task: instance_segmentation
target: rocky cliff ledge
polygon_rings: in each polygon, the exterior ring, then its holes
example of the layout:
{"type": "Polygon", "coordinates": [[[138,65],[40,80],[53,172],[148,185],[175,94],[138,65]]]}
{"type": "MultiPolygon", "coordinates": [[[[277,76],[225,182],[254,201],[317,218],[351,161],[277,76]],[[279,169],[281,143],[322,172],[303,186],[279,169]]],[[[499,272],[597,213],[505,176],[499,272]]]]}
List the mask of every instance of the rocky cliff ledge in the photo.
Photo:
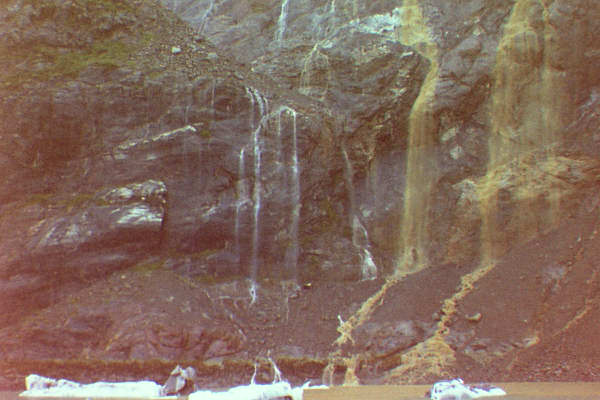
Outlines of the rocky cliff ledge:
{"type": "Polygon", "coordinates": [[[420,382],[456,374],[473,379],[543,379],[598,380],[600,351],[592,338],[599,333],[598,215],[600,73],[600,5],[591,0],[470,0],[466,1],[418,0],[360,2],[351,0],[293,1],[11,0],[2,5],[0,16],[0,238],[0,343],[2,386],[18,386],[26,373],[61,374],[78,380],[151,377],[162,381],[177,362],[196,366],[209,386],[247,382],[256,362],[261,380],[269,380],[269,356],[291,380],[331,383],[420,382]]]}

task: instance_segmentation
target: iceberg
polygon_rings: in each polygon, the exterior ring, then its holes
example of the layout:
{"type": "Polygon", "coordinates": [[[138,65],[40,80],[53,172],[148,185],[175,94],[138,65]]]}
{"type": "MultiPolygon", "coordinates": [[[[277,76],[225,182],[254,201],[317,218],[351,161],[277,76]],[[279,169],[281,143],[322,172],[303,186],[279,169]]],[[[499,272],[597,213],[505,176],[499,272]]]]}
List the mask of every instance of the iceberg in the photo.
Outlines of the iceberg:
{"type": "Polygon", "coordinates": [[[302,400],[303,394],[303,390],[307,385],[300,387],[292,388],[288,382],[279,382],[270,384],[253,384],[235,387],[223,392],[199,391],[193,393],[188,396],[188,400],[238,400],[242,399],[247,400],[275,400],[281,399],[302,400]]]}
{"type": "Polygon", "coordinates": [[[100,398],[156,398],[161,397],[161,385],[151,381],[125,382],[97,382],[89,384],[82,384],[64,379],[54,379],[40,376],[35,374],[32,374],[26,377],[26,390],[18,395],[22,397],[81,397],[85,398],[89,397],[100,398]]]}
{"type": "Polygon", "coordinates": [[[435,383],[432,388],[430,396],[431,400],[464,400],[494,396],[503,396],[507,393],[502,389],[488,384],[468,385],[464,384],[463,380],[459,378],[448,381],[440,381],[435,383]]]}
{"type": "MultiPolygon", "coordinates": [[[[151,381],[125,382],[97,382],[89,384],[83,384],[63,379],[54,379],[32,374],[26,378],[26,390],[18,395],[19,397],[52,398],[111,398],[150,399],[178,399],[177,395],[164,396],[168,393],[174,393],[166,390],[167,383],[163,386],[151,381]]],[[[188,395],[188,400],[278,400],[284,399],[289,400],[302,400],[304,389],[309,388],[310,382],[298,387],[292,387],[287,381],[278,381],[270,384],[257,384],[253,382],[248,385],[234,387],[224,391],[197,390],[188,395]]],[[[179,378],[176,372],[187,371],[177,367],[172,377],[179,378]]],[[[171,382],[177,384],[172,389],[177,389],[183,382],[171,382]]],[[[315,388],[324,388],[324,386],[315,386],[315,388]]]]}

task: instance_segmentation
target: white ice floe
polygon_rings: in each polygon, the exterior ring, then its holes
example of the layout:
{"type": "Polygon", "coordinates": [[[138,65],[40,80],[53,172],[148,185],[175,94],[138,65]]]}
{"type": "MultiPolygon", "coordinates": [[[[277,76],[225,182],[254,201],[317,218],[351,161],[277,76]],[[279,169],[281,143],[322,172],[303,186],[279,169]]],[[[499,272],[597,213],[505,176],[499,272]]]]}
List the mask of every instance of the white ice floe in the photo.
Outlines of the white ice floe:
{"type": "Polygon", "coordinates": [[[247,400],[266,400],[286,398],[290,398],[293,400],[302,400],[303,389],[308,385],[300,387],[292,388],[288,382],[278,382],[270,384],[253,384],[235,387],[223,392],[199,391],[193,393],[189,395],[188,400],[238,400],[242,399],[247,400]]]}
{"type": "Polygon", "coordinates": [[[26,391],[22,392],[19,396],[24,397],[72,397],[115,398],[156,398],[161,397],[161,386],[154,382],[149,381],[127,382],[120,382],[116,383],[108,382],[99,382],[88,384],[83,384],[63,379],[52,379],[33,374],[26,377],[26,391]]]}
{"type": "Polygon", "coordinates": [[[431,400],[464,400],[494,396],[503,396],[507,394],[503,389],[486,384],[476,385],[465,385],[462,379],[459,378],[448,381],[441,381],[434,384],[431,390],[431,400]]]}
{"type": "MultiPolygon", "coordinates": [[[[63,379],[54,379],[32,374],[26,378],[26,391],[20,393],[19,397],[35,397],[70,398],[74,397],[89,398],[114,398],[175,399],[177,396],[163,396],[163,387],[152,381],[126,382],[113,383],[107,382],[98,382],[90,384],[83,384],[63,379]]],[[[292,387],[288,382],[281,381],[270,384],[260,384],[252,383],[248,385],[235,387],[219,392],[200,390],[192,393],[188,396],[189,400],[278,400],[284,398],[295,400],[302,400],[304,389],[309,387],[310,381],[300,387],[292,387]]],[[[317,386],[311,388],[325,388],[325,386],[317,386]]]]}

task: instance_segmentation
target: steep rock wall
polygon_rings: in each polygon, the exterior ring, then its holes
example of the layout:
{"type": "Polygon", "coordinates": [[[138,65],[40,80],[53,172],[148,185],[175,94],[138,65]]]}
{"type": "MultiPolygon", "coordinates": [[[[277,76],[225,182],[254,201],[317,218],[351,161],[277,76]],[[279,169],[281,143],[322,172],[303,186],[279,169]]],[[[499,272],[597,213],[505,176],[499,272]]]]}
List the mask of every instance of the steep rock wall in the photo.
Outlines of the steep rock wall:
{"type": "MultiPolygon", "coordinates": [[[[162,2],[194,27],[189,27],[152,1],[60,2],[9,1],[0,19],[2,59],[0,163],[5,178],[0,188],[0,285],[3,291],[4,351],[19,360],[22,336],[35,342],[36,332],[50,331],[27,356],[56,345],[63,330],[55,327],[51,305],[79,304],[84,287],[102,298],[104,279],[127,290],[126,277],[150,278],[159,269],[160,279],[179,281],[169,287],[191,296],[200,287],[210,295],[192,300],[159,296],[170,312],[154,314],[140,334],[136,332],[138,309],[153,310],[149,298],[116,314],[100,306],[92,319],[57,316],[74,338],[73,356],[134,360],[220,357],[233,354],[250,357],[303,329],[303,311],[312,310],[309,324],[327,331],[316,345],[297,335],[298,347],[287,344],[281,355],[313,355],[332,376],[342,365],[352,382],[368,343],[374,343],[378,325],[408,337],[378,348],[369,356],[394,379],[420,379],[426,373],[440,374],[456,361],[456,342],[468,347],[450,329],[461,303],[514,247],[548,234],[579,212],[593,212],[598,174],[598,37],[599,6],[591,0],[469,0],[457,5],[446,1],[169,1],[162,2]],[[443,291],[422,309],[439,315],[432,322],[423,310],[407,310],[400,325],[382,323],[381,307],[387,296],[410,303],[426,288],[416,285],[410,301],[400,295],[419,279],[444,280],[443,291]],[[168,329],[170,315],[191,312],[205,327],[188,336],[185,327],[168,329]],[[329,310],[320,318],[320,306],[302,294],[324,281],[318,292],[321,300],[338,291],[329,310]],[[98,328],[99,336],[76,340],[85,327],[98,328]],[[359,294],[339,283],[361,281],[359,294]],[[35,312],[45,308],[47,319],[36,321],[35,312]],[[221,317],[224,332],[209,322],[221,317]],[[266,336],[264,324],[278,333],[266,336]]],[[[44,354],[51,358],[61,353],[60,347],[44,354]]],[[[137,285],[134,295],[142,297],[144,285],[137,285]]],[[[117,295],[114,304],[125,304],[117,295]]]]}

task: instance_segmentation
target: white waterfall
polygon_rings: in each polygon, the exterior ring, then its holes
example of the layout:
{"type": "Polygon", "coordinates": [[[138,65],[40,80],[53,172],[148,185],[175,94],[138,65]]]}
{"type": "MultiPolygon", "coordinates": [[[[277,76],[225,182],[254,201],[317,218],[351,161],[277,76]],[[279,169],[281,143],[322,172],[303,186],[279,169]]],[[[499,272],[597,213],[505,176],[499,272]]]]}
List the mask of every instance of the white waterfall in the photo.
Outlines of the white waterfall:
{"type": "Polygon", "coordinates": [[[354,246],[357,250],[361,259],[361,278],[364,280],[371,280],[377,278],[377,267],[369,250],[369,240],[367,231],[357,215],[356,202],[353,181],[353,170],[351,162],[343,144],[342,146],[342,152],[346,166],[345,171],[345,177],[348,190],[348,194],[350,202],[350,211],[352,231],[352,241],[354,246]]]}
{"type": "Polygon", "coordinates": [[[350,219],[349,221],[350,225],[354,225],[354,220],[356,208],[355,201],[355,193],[353,179],[354,174],[352,165],[346,150],[343,142],[341,145],[342,154],[345,162],[344,176],[348,193],[349,203],[349,213],[350,219]]]}
{"type": "Polygon", "coordinates": [[[377,278],[377,267],[374,261],[370,252],[367,248],[363,248],[363,261],[361,266],[362,278],[364,280],[372,280],[377,278]]]}
{"type": "MultiPolygon", "coordinates": [[[[252,132],[251,143],[254,159],[254,184],[251,197],[245,180],[238,181],[237,187],[236,220],[235,224],[236,246],[238,257],[241,257],[240,231],[243,208],[246,203],[253,202],[253,221],[252,244],[249,279],[254,283],[250,288],[250,295],[253,303],[256,297],[256,283],[259,267],[259,256],[261,242],[260,231],[260,221],[263,191],[261,179],[262,175],[263,129],[267,127],[270,119],[276,116],[277,142],[277,164],[283,167],[279,169],[285,183],[290,189],[290,222],[289,229],[290,247],[286,254],[286,266],[291,275],[295,278],[297,274],[297,267],[299,255],[299,223],[301,206],[300,201],[300,189],[299,164],[297,144],[297,112],[292,108],[285,106],[280,107],[273,112],[269,113],[267,100],[256,89],[247,88],[246,93],[250,101],[250,116],[249,125],[252,132]],[[285,153],[282,139],[285,130],[282,121],[283,115],[288,115],[291,121],[290,143],[289,158],[285,153]],[[288,168],[284,158],[289,159],[289,170],[288,168]]],[[[245,147],[240,152],[238,168],[240,177],[245,176],[245,147]]]]}
{"type": "Polygon", "coordinates": [[[361,266],[361,274],[363,280],[371,280],[377,278],[377,267],[368,248],[369,244],[368,232],[358,217],[354,215],[352,224],[353,238],[353,245],[359,250],[362,261],[361,266]]]}
{"type": "Polygon", "coordinates": [[[292,110],[293,123],[292,144],[292,194],[292,203],[293,207],[292,212],[291,234],[292,238],[292,265],[294,277],[296,277],[299,254],[299,223],[301,203],[300,198],[300,187],[299,166],[297,140],[297,119],[296,112],[292,110]]]}
{"type": "Polygon", "coordinates": [[[261,184],[261,155],[260,136],[261,124],[255,129],[253,133],[254,167],[254,180],[253,197],[254,207],[253,220],[254,224],[253,229],[252,255],[251,268],[251,279],[256,281],[258,270],[258,265],[259,237],[259,229],[261,201],[261,193],[262,189],[261,184]]]}
{"type": "Polygon", "coordinates": [[[206,22],[206,21],[211,14],[212,14],[214,7],[214,0],[211,0],[209,6],[204,14],[202,18],[202,23],[200,27],[199,32],[202,34],[204,30],[206,22]]]}
{"type": "Polygon", "coordinates": [[[288,4],[289,0],[282,0],[281,10],[280,15],[278,20],[277,29],[275,35],[275,40],[280,42],[283,38],[286,28],[287,22],[288,8],[288,4]]]}
{"type": "Polygon", "coordinates": [[[292,130],[291,134],[292,138],[291,161],[291,211],[290,235],[291,247],[288,263],[288,268],[292,273],[294,277],[296,276],[299,253],[299,246],[298,242],[299,230],[299,222],[301,205],[300,198],[300,186],[299,167],[297,143],[297,112],[293,109],[286,106],[281,106],[277,112],[278,118],[278,135],[280,139],[282,135],[281,128],[281,116],[284,112],[290,115],[292,120],[292,130]]]}
{"type": "Polygon", "coordinates": [[[251,201],[248,191],[247,184],[245,177],[245,148],[242,148],[239,153],[238,172],[238,180],[236,184],[237,195],[236,210],[234,234],[235,232],[235,250],[239,261],[241,261],[241,254],[240,231],[242,214],[244,206],[251,201]]]}
{"type": "Polygon", "coordinates": [[[256,100],[259,107],[259,116],[260,116],[259,120],[259,124],[261,124],[265,122],[263,120],[268,112],[268,102],[266,98],[256,89],[252,89],[252,92],[256,100]]]}
{"type": "MultiPolygon", "coordinates": [[[[259,107],[259,115],[258,126],[255,127],[252,138],[254,155],[254,186],[253,193],[254,209],[253,220],[254,224],[252,250],[251,279],[256,282],[258,271],[258,255],[260,243],[260,222],[261,200],[262,193],[261,176],[261,160],[262,154],[260,133],[261,133],[263,122],[266,112],[266,101],[256,89],[252,89],[252,93],[259,107]]],[[[254,122],[252,126],[254,129],[254,122]]]]}
{"type": "Polygon", "coordinates": [[[316,42],[315,44],[304,60],[304,64],[300,74],[300,85],[299,92],[305,95],[310,95],[311,74],[311,70],[313,61],[314,54],[319,53],[319,42],[316,42]]]}
{"type": "Polygon", "coordinates": [[[251,305],[252,305],[256,302],[257,298],[257,289],[258,291],[256,280],[254,279],[253,278],[250,282],[249,286],[250,304],[251,305]]]}
{"type": "Polygon", "coordinates": [[[253,303],[256,298],[256,289],[255,285],[258,275],[258,256],[260,244],[260,219],[262,191],[261,180],[261,135],[260,135],[268,110],[268,104],[266,99],[254,88],[246,88],[246,92],[251,102],[250,125],[252,133],[252,141],[254,160],[254,184],[252,196],[252,200],[254,204],[253,211],[253,227],[250,278],[253,283],[250,289],[250,293],[253,303]],[[255,119],[255,105],[258,105],[259,116],[257,125],[255,119]]]}

